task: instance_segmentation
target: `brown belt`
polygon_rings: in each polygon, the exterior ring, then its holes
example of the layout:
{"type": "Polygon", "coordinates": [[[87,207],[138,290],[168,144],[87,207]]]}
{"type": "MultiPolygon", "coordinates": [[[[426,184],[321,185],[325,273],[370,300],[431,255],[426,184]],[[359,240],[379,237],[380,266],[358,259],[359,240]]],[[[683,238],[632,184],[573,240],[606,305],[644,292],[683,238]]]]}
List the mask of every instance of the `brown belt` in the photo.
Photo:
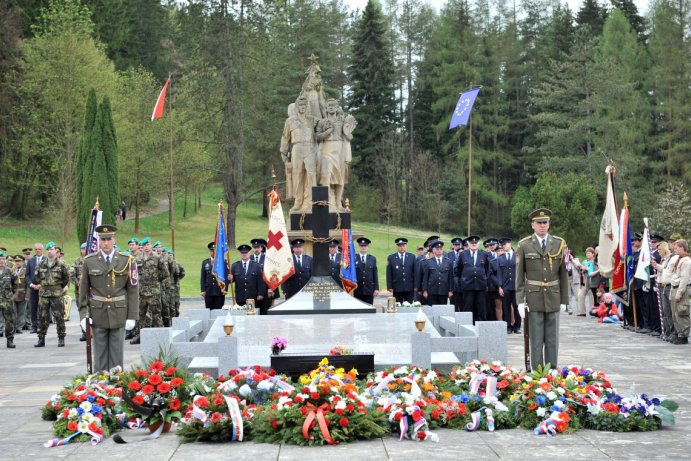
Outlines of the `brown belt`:
{"type": "Polygon", "coordinates": [[[559,284],[559,280],[555,280],[547,282],[539,281],[527,280],[526,282],[527,284],[532,286],[549,287],[556,286],[559,284]]]}
{"type": "Polygon", "coordinates": [[[107,302],[114,302],[126,300],[126,296],[124,295],[113,297],[103,297],[94,295],[93,294],[92,299],[96,301],[107,302]]]}

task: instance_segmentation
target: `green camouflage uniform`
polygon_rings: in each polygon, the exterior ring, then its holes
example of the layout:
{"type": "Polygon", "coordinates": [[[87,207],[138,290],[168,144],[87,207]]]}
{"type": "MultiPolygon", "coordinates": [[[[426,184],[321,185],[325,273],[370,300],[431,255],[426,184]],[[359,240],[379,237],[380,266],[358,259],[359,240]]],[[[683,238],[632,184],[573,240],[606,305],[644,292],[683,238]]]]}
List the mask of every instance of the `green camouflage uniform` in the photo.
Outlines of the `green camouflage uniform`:
{"type": "Polygon", "coordinates": [[[186,274],[183,266],[173,259],[174,270],[173,271],[173,288],[172,317],[179,317],[180,313],[180,280],[184,278],[186,274]]]}
{"type": "Polygon", "coordinates": [[[16,316],[16,330],[21,330],[26,325],[30,325],[30,319],[26,308],[27,304],[26,300],[27,296],[26,271],[26,265],[23,265],[20,270],[15,268],[15,274],[17,277],[17,281],[18,285],[16,293],[16,300],[14,301],[14,305],[16,316]]]}
{"type": "MultiPolygon", "coordinates": [[[[70,282],[74,285],[75,301],[79,300],[80,290],[80,284],[82,271],[84,263],[84,257],[80,256],[75,260],[74,264],[70,268],[70,282]]],[[[84,315],[84,311],[80,309],[79,311],[80,317],[80,321],[84,315]]]]}
{"type": "Polygon", "coordinates": [[[147,327],[163,327],[161,308],[161,284],[168,276],[167,266],[162,259],[152,252],[148,257],[142,252],[137,258],[137,264],[140,278],[139,285],[139,329],[147,327]]]}
{"type": "Polygon", "coordinates": [[[39,338],[44,338],[47,332],[51,313],[52,312],[59,338],[64,338],[66,334],[64,315],[64,303],[63,298],[64,294],[63,289],[69,285],[69,270],[65,264],[57,258],[52,260],[45,256],[42,260],[37,269],[36,282],[41,285],[39,292],[39,323],[38,334],[39,338]]]}
{"type": "Polygon", "coordinates": [[[167,276],[161,283],[161,315],[164,327],[168,327],[171,326],[171,317],[173,317],[173,308],[172,304],[173,298],[173,289],[172,274],[174,269],[171,261],[165,253],[160,258],[162,259],[167,270],[167,276]]]}
{"type": "Polygon", "coordinates": [[[8,342],[10,342],[14,340],[16,314],[13,303],[13,296],[16,292],[18,283],[17,278],[13,270],[8,268],[0,269],[0,307],[4,321],[4,333],[7,338],[8,342]]]}

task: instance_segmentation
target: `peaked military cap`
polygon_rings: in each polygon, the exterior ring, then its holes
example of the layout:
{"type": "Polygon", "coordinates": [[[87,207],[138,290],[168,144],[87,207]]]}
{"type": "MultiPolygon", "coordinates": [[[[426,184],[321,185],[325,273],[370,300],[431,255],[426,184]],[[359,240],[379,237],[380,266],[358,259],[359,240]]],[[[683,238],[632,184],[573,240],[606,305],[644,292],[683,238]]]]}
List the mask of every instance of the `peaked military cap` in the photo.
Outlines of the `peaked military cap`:
{"type": "Polygon", "coordinates": [[[444,246],[444,242],[441,240],[438,239],[430,243],[430,248],[441,248],[444,246]]]}
{"type": "Polygon", "coordinates": [[[506,237],[502,238],[501,238],[499,242],[502,246],[503,245],[506,243],[512,242],[512,238],[506,237]]]}
{"type": "Polygon", "coordinates": [[[24,260],[24,259],[21,255],[17,255],[14,257],[14,261],[17,262],[23,262],[24,260]]]}
{"type": "Polygon", "coordinates": [[[642,233],[638,232],[635,232],[632,238],[632,240],[637,241],[642,241],[643,237],[642,233]]]}
{"type": "Polygon", "coordinates": [[[300,247],[304,246],[305,240],[303,239],[298,238],[291,241],[291,245],[294,247],[300,247]]]}
{"type": "Polygon", "coordinates": [[[480,241],[480,237],[476,235],[470,235],[472,236],[467,236],[469,237],[465,240],[469,243],[477,243],[480,241]]]}
{"type": "Polygon", "coordinates": [[[531,212],[528,216],[533,222],[549,222],[552,213],[549,209],[545,208],[540,208],[531,212]]]}
{"type": "Polygon", "coordinates": [[[440,238],[441,237],[437,235],[433,235],[429,237],[428,237],[424,244],[425,247],[428,247],[430,243],[440,238]]]}
{"type": "Polygon", "coordinates": [[[330,247],[338,247],[340,244],[339,240],[335,239],[333,239],[329,244],[330,247]]]}
{"type": "Polygon", "coordinates": [[[651,242],[655,243],[665,241],[665,238],[658,234],[654,234],[649,238],[651,238],[651,242]]]}
{"type": "Polygon", "coordinates": [[[409,241],[405,238],[401,237],[395,240],[395,244],[398,245],[403,244],[407,244],[408,242],[409,241]]]}
{"type": "Polygon", "coordinates": [[[210,250],[214,250],[215,248],[215,242],[210,242],[207,246],[208,249],[210,250]]]}
{"type": "Polygon", "coordinates": [[[31,253],[32,249],[33,248],[24,248],[23,250],[22,248],[22,253],[31,253]]]}
{"type": "Polygon", "coordinates": [[[360,237],[362,238],[357,239],[357,243],[361,246],[367,246],[371,244],[371,240],[365,237],[360,237]]]}
{"type": "Polygon", "coordinates": [[[267,245],[267,241],[263,239],[259,238],[255,238],[257,239],[252,239],[250,243],[254,247],[266,246],[267,245]]]}
{"type": "Polygon", "coordinates": [[[244,244],[242,244],[238,246],[237,249],[240,253],[247,253],[251,251],[252,247],[250,245],[244,244]]]}
{"type": "Polygon", "coordinates": [[[112,225],[102,225],[95,228],[95,231],[99,234],[99,238],[112,238],[114,237],[117,230],[117,227],[112,225]]]}
{"type": "Polygon", "coordinates": [[[463,243],[463,239],[460,237],[453,237],[451,241],[452,244],[459,244],[459,245],[463,243]]]}

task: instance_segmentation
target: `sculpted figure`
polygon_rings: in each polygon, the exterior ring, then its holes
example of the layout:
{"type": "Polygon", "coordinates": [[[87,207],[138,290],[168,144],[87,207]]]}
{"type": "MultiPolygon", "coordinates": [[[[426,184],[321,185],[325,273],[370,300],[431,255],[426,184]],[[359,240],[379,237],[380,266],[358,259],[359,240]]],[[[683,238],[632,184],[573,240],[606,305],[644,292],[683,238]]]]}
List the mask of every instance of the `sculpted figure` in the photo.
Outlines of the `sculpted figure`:
{"type": "Polygon", "coordinates": [[[342,211],[341,203],[344,186],[347,182],[347,170],[352,157],[350,142],[352,138],[352,132],[356,124],[352,115],[345,116],[337,101],[330,98],[326,103],[326,117],[317,122],[316,131],[316,137],[319,144],[319,185],[329,185],[329,196],[330,212],[342,211]]]}

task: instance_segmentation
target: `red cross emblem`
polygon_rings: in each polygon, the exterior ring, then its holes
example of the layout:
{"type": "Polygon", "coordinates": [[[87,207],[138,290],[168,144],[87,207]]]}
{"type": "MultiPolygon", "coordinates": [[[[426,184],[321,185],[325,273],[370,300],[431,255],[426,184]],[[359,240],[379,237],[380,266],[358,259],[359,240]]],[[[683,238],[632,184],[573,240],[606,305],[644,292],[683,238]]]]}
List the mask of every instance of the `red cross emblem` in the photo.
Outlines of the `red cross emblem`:
{"type": "Polygon", "coordinates": [[[268,238],[267,249],[274,247],[279,251],[282,247],[280,240],[283,236],[282,232],[280,230],[276,233],[275,234],[271,231],[269,230],[268,238]]]}

